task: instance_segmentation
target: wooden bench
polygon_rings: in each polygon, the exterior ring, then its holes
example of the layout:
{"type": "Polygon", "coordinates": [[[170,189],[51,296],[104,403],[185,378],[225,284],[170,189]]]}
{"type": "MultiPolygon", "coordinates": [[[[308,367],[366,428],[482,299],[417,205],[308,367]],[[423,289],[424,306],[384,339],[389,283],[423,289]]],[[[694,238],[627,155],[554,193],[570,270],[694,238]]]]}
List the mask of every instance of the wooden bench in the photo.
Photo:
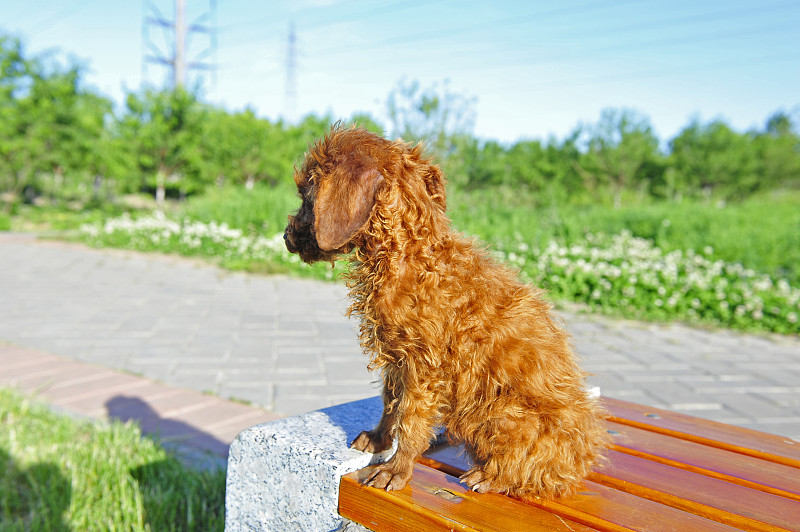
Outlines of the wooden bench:
{"type": "Polygon", "coordinates": [[[525,502],[502,495],[472,493],[457,478],[467,467],[466,456],[445,443],[433,447],[418,461],[410,485],[396,493],[361,486],[360,481],[373,466],[343,476],[340,487],[339,510],[341,515],[375,531],[406,531],[413,530],[586,531],[660,530],[686,532],[698,530],[800,530],[800,444],[786,438],[612,399],[604,398],[604,402],[610,414],[609,429],[614,437],[609,464],[590,476],[579,493],[566,499],[525,502]]]}

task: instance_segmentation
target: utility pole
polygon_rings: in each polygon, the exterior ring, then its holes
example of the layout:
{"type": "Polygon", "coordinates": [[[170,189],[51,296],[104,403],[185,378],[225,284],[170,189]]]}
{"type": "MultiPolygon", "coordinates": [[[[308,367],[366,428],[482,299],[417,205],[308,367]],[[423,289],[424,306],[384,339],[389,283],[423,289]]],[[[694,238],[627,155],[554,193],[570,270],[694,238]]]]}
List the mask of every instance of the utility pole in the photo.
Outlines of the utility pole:
{"type": "Polygon", "coordinates": [[[186,30],[184,12],[185,4],[184,0],[175,0],[175,23],[174,30],[175,34],[173,80],[173,86],[176,88],[183,88],[185,81],[185,70],[186,66],[185,61],[186,30]]]}
{"type": "Polygon", "coordinates": [[[174,0],[174,15],[172,19],[166,17],[157,5],[158,0],[144,0],[142,31],[142,42],[143,50],[142,73],[143,82],[148,79],[147,65],[154,63],[166,67],[170,74],[168,78],[173,88],[183,88],[188,80],[187,75],[189,70],[200,70],[210,72],[214,70],[214,65],[207,60],[216,53],[217,43],[214,25],[216,18],[216,0],[209,0],[208,10],[200,14],[191,24],[187,24],[187,8],[185,0],[174,0]],[[208,46],[195,55],[194,59],[189,59],[190,47],[189,37],[194,34],[205,34],[208,38],[208,46]],[[157,43],[151,36],[151,27],[160,28],[160,39],[157,43]]]}

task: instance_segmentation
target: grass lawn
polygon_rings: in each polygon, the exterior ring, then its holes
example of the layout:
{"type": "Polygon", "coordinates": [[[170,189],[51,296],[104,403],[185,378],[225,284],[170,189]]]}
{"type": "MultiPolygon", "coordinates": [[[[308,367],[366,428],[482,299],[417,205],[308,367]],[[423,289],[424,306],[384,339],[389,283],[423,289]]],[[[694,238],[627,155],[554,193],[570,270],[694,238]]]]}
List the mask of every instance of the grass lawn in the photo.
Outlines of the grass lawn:
{"type": "Polygon", "coordinates": [[[136,425],[118,422],[106,423],[76,419],[53,411],[13,391],[0,388],[0,531],[194,531],[224,530],[225,470],[197,471],[187,468],[155,442],[143,436],[136,425]]]}

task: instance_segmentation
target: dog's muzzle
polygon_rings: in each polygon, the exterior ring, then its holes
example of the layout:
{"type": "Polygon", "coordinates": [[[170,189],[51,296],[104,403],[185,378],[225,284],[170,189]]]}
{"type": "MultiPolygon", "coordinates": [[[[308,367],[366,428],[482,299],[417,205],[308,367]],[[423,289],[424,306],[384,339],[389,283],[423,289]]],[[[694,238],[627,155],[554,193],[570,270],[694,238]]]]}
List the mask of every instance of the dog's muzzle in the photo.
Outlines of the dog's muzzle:
{"type": "Polygon", "coordinates": [[[283,236],[286,248],[291,253],[297,253],[298,250],[293,241],[289,232],[288,226],[285,231],[283,236]]]}

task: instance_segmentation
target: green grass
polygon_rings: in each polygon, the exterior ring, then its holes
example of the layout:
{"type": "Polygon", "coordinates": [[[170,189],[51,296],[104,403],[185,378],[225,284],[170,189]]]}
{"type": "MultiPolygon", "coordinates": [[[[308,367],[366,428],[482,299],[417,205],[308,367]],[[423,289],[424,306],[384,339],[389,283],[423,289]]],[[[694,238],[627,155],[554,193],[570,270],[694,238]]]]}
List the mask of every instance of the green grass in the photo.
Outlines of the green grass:
{"type": "Polygon", "coordinates": [[[0,226],[0,230],[25,231],[55,234],[64,234],[77,229],[81,224],[90,223],[96,223],[108,218],[118,216],[126,212],[126,208],[120,205],[106,204],[106,205],[73,209],[61,207],[41,207],[30,205],[18,205],[15,209],[15,213],[10,216],[5,228],[0,226]]]}
{"type": "Polygon", "coordinates": [[[526,242],[519,242],[516,247],[505,247],[497,252],[504,260],[516,266],[524,277],[549,290],[550,295],[558,300],[580,302],[597,311],[632,318],[660,321],[678,320],[746,330],[800,334],[800,289],[794,288],[785,280],[774,281],[770,276],[745,268],[740,264],[710,259],[710,248],[700,253],[679,250],[665,252],[648,240],[632,236],[630,232],[625,231],[617,235],[587,235],[586,239],[569,246],[560,245],[553,240],[544,251],[532,250],[526,242]]]}
{"type": "MultiPolygon", "coordinates": [[[[537,200],[528,194],[500,187],[469,192],[451,188],[448,200],[449,213],[457,229],[474,235],[491,244],[507,245],[521,241],[542,250],[553,240],[568,245],[582,241],[587,234],[617,234],[629,230],[633,236],[648,239],[665,251],[713,248],[715,259],[741,263],[746,267],[800,284],[800,192],[796,191],[754,197],[744,202],[721,207],[694,201],[651,203],[617,209],[600,205],[555,205],[535,207],[537,200]]],[[[275,188],[259,185],[252,190],[236,187],[214,188],[181,204],[173,205],[167,212],[171,219],[223,224],[242,231],[245,235],[271,237],[283,231],[288,213],[294,212],[300,204],[292,182],[288,179],[275,188]]],[[[121,209],[105,206],[101,209],[78,211],[27,208],[22,216],[29,226],[63,230],[74,229],[85,223],[98,223],[121,214],[121,209]]],[[[245,257],[227,257],[224,261],[227,267],[272,273],[304,274],[303,269],[279,264],[260,264],[245,257]]],[[[11,228],[24,228],[26,224],[11,221],[11,228]]],[[[312,275],[325,277],[325,268],[321,268],[312,275]]]]}
{"type": "Polygon", "coordinates": [[[177,216],[207,223],[216,222],[224,222],[232,227],[269,236],[283,231],[287,221],[287,216],[297,210],[300,204],[293,181],[287,179],[274,188],[258,184],[251,190],[240,187],[227,187],[210,189],[201,196],[191,198],[186,204],[177,209],[177,216]]]}
{"type": "Polygon", "coordinates": [[[142,436],[135,424],[107,423],[78,420],[54,412],[8,389],[0,389],[0,531],[172,531],[210,531],[224,529],[225,471],[196,471],[186,467],[156,443],[142,436]]]}
{"type": "Polygon", "coordinates": [[[583,241],[587,234],[619,234],[627,230],[635,237],[648,239],[665,252],[712,249],[714,259],[739,263],[748,268],[800,285],[800,192],[754,197],[747,201],[722,207],[695,202],[666,202],[627,207],[618,209],[605,206],[549,206],[533,208],[534,199],[522,194],[511,194],[501,189],[475,192],[454,191],[449,197],[449,210],[455,226],[490,243],[505,246],[521,241],[542,250],[553,240],[565,245],[571,245],[583,241]]]}
{"type": "Polygon", "coordinates": [[[285,247],[282,232],[267,237],[253,230],[245,230],[214,221],[207,223],[186,218],[181,220],[158,213],[140,214],[136,216],[126,215],[99,223],[84,224],[80,229],[80,237],[84,242],[97,247],[112,247],[144,251],[155,251],[202,257],[228,269],[270,274],[293,274],[299,276],[330,280],[336,279],[344,266],[340,261],[333,269],[329,263],[320,263],[310,266],[302,263],[298,256],[289,254],[285,247]]]}

